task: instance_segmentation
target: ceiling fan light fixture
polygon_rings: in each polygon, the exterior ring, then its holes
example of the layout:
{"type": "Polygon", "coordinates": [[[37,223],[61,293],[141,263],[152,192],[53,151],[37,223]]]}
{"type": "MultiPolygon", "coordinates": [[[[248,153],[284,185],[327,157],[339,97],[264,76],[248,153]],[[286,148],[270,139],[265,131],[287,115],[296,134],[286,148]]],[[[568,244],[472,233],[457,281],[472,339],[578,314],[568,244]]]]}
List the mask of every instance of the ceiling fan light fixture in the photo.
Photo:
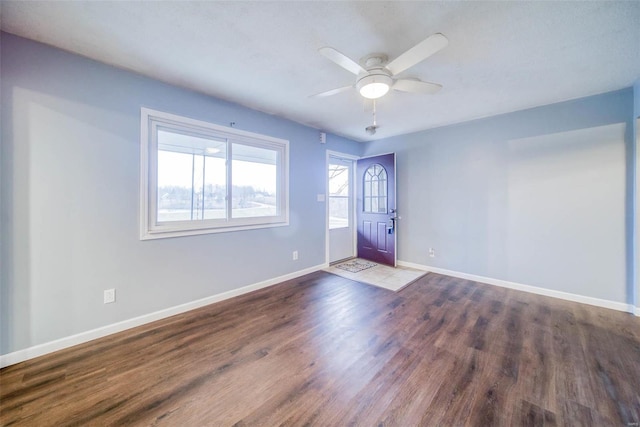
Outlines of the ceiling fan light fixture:
{"type": "Polygon", "coordinates": [[[370,83],[360,88],[360,94],[364,97],[370,99],[376,99],[381,97],[385,95],[389,90],[389,86],[384,83],[370,83]]]}
{"type": "Polygon", "coordinates": [[[359,92],[363,97],[370,99],[376,99],[385,95],[389,90],[393,82],[392,78],[390,76],[383,74],[370,74],[359,80],[356,85],[359,92]]]}

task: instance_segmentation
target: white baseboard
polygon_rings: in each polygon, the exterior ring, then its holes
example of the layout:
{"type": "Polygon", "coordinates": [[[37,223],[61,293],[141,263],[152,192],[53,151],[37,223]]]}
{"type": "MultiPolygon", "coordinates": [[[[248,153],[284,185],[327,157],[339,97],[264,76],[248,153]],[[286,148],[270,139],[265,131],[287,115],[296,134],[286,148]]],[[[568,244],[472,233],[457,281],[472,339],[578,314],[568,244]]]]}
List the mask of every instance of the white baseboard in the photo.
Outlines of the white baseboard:
{"type": "Polygon", "coordinates": [[[575,294],[523,284],[465,273],[403,261],[398,261],[398,265],[430,272],[474,281],[483,283],[532,293],[595,306],[632,313],[640,317],[640,308],[628,304],[575,294]]]}
{"type": "Polygon", "coordinates": [[[289,280],[326,268],[329,264],[321,264],[278,277],[225,292],[144,315],[105,326],[20,350],[0,356],[0,368],[19,363],[43,355],[67,348],[109,335],[188,311],[277,284],[289,280]]]}

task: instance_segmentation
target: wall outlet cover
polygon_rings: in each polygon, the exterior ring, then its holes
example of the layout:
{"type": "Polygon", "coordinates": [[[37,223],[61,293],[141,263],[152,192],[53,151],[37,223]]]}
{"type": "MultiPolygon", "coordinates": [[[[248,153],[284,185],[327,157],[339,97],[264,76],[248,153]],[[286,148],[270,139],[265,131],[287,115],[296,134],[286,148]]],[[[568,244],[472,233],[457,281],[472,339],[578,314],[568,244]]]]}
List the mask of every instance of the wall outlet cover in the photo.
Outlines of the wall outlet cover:
{"type": "Polygon", "coordinates": [[[104,290],[104,304],[112,303],[115,302],[115,289],[107,289],[109,290],[104,290]]]}

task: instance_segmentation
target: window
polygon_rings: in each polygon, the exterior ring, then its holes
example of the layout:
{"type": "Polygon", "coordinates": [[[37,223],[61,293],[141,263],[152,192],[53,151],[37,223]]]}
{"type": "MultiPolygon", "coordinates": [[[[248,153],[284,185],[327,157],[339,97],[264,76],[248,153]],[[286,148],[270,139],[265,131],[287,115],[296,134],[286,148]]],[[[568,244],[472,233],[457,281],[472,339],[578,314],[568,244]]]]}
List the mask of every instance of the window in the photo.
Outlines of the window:
{"type": "Polygon", "coordinates": [[[384,167],[379,164],[373,164],[367,168],[364,174],[364,183],[363,187],[364,191],[363,197],[365,213],[387,213],[387,173],[384,167]]]}
{"type": "Polygon", "coordinates": [[[149,239],[288,225],[288,141],[238,130],[143,108],[141,128],[141,239],[149,239]]]}
{"type": "Polygon", "coordinates": [[[350,226],[350,190],[349,186],[351,173],[351,161],[347,162],[332,158],[330,160],[328,173],[329,183],[329,229],[345,228],[350,226]]]}

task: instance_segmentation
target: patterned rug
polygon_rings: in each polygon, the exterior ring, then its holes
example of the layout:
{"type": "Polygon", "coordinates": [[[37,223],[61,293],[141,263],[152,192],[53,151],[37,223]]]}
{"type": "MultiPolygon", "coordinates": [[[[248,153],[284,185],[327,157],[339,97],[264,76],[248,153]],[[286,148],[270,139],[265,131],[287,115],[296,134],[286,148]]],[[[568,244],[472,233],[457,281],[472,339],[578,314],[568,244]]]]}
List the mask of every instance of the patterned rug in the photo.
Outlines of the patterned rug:
{"type": "Polygon", "coordinates": [[[356,259],[357,260],[352,260],[341,263],[334,266],[335,267],[352,273],[356,273],[373,267],[377,266],[377,264],[372,262],[356,259]]]}

